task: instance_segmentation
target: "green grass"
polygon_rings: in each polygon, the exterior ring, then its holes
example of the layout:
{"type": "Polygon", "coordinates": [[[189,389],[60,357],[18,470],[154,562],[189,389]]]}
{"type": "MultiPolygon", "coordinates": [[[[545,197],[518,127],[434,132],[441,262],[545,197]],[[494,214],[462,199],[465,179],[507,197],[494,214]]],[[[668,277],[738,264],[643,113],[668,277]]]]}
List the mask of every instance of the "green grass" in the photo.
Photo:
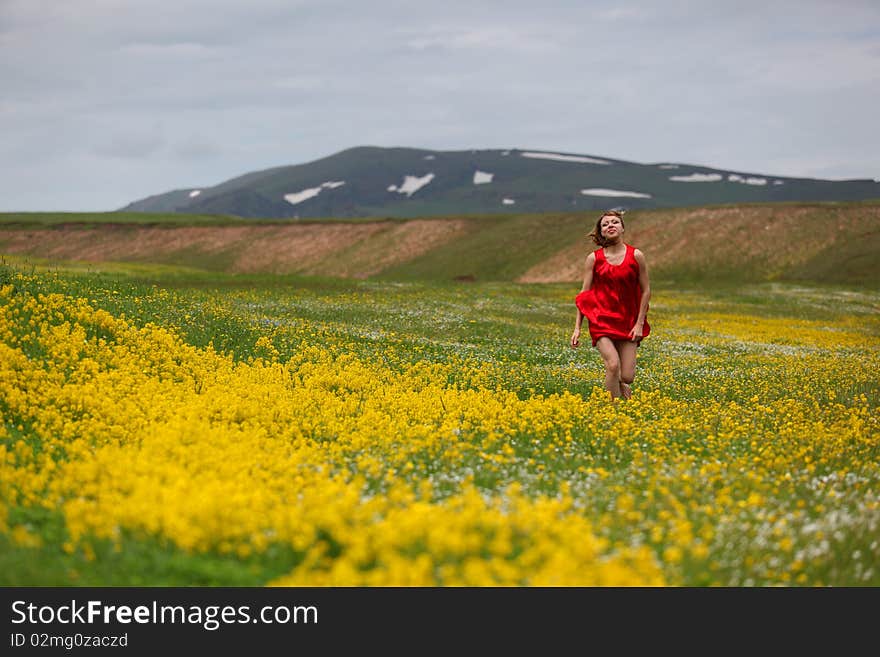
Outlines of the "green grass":
{"type": "MultiPolygon", "coordinates": [[[[566,392],[589,397],[601,383],[602,365],[595,351],[586,346],[574,352],[567,345],[574,319],[573,300],[578,284],[526,285],[495,281],[470,283],[409,280],[357,281],[296,276],[237,275],[169,265],[108,263],[90,265],[4,257],[0,264],[0,284],[13,283],[22,294],[57,293],[90,299],[90,304],[141,325],[151,322],[177,330],[189,344],[214,347],[243,361],[266,355],[254,346],[259,337],[270,336],[283,361],[301,349],[303,335],[338,354],[349,354],[400,369],[421,361],[458,362],[467,359],[492,365],[488,384],[515,392],[520,398],[566,392]],[[18,270],[37,275],[23,282],[15,276],[18,270]]],[[[853,405],[861,394],[875,413],[880,401],[880,379],[870,369],[880,345],[880,294],[871,288],[835,284],[795,284],[783,282],[703,281],[656,277],[650,317],[655,332],[639,350],[638,389],[663,392],[671,401],[698,404],[716,400],[745,406],[753,403],[745,392],[761,386],[768,414],[755,422],[770,422],[780,411],[769,407],[803,395],[826,400],[820,411],[830,413],[839,405],[853,405]],[[864,336],[864,349],[838,348],[832,341],[823,349],[695,336],[680,334],[676,319],[695,321],[721,312],[747,320],[788,320],[795,335],[801,322],[822,322],[832,329],[857,325],[864,336]],[[862,381],[846,380],[833,369],[837,358],[865,364],[862,381]]],[[[0,534],[0,585],[259,585],[291,570],[303,556],[279,544],[256,556],[242,558],[210,552],[188,553],[156,537],[126,534],[117,548],[105,541],[92,541],[93,558],[80,550],[65,551],[66,529],[59,511],[11,506],[8,523],[26,527],[42,539],[42,547],[23,547],[0,534]]],[[[575,452],[551,450],[556,434],[544,434],[537,445],[527,432],[505,436],[517,454],[516,466],[489,469],[477,451],[455,466],[472,473],[479,489],[495,493],[513,480],[524,484],[532,494],[556,495],[562,482],[570,483],[596,507],[584,512],[597,514],[614,503],[619,485],[638,495],[649,486],[651,473],[634,464],[641,454],[637,441],[623,445],[598,438],[614,432],[610,423],[597,436],[577,427],[575,452]],[[603,486],[578,474],[579,466],[603,467],[612,474],[603,486]]],[[[856,550],[871,555],[873,535],[864,527],[811,573],[817,581],[864,585],[841,575],[856,550]]],[[[724,548],[716,581],[743,581],[743,559],[760,556],[761,548],[734,522],[728,524],[730,548],[724,548]]],[[[724,431],[721,420],[682,428],[667,435],[667,445],[693,457],[696,471],[705,459],[717,459],[705,437],[724,431]]],[[[834,465],[870,477],[878,458],[876,436],[867,436],[858,460],[834,465]]],[[[447,462],[432,462],[432,453],[419,456],[438,482],[439,494],[453,494],[457,484],[447,462]]],[[[709,584],[704,564],[685,564],[677,574],[690,584],[709,584]]],[[[20,439],[39,451],[30,426],[10,427],[9,447],[20,439]]],[[[761,454],[746,437],[729,443],[727,456],[761,454]]],[[[449,383],[469,387],[466,370],[451,374],[449,383]]],[[[612,528],[609,539],[625,537],[630,528],[624,522],[612,528]]],[[[749,532],[767,528],[763,521],[740,520],[749,532]]],[[[745,485],[747,473],[730,472],[731,486],[745,485]]],[[[368,492],[382,494],[383,482],[374,480],[368,492]]],[[[805,489],[802,497],[813,500],[819,493],[805,489]]],[[[868,584],[877,585],[879,573],[868,584]]]]}
{"type": "MultiPolygon", "coordinates": [[[[450,281],[360,281],[292,275],[226,274],[170,266],[111,264],[90,265],[28,262],[31,270],[55,274],[48,289],[90,299],[97,306],[141,324],[152,322],[178,330],[191,345],[213,347],[241,359],[262,356],[253,347],[260,335],[272,334],[283,359],[292,356],[300,344],[296,327],[312,326],[322,341],[343,351],[353,350],[369,358],[387,358],[385,347],[389,345],[402,364],[426,359],[441,362],[453,355],[497,362],[528,363],[529,375],[510,378],[504,382],[524,397],[537,390],[547,394],[573,389],[586,396],[601,377],[601,363],[588,347],[576,352],[566,347],[574,322],[573,299],[579,286],[561,284],[512,284],[503,282],[465,283],[450,281]],[[582,363],[597,372],[593,379],[568,380],[559,376],[559,369],[582,363]]],[[[683,286],[681,279],[655,279],[649,318],[661,332],[675,327],[663,327],[665,298],[674,298],[677,312],[693,317],[719,312],[771,318],[832,322],[844,317],[863,317],[866,342],[877,342],[880,326],[876,320],[880,297],[876,292],[832,284],[804,286],[781,282],[745,284],[741,281],[710,280],[683,286]]],[[[656,341],[647,340],[639,352],[647,371],[658,355],[656,341]]],[[[681,394],[693,394],[693,387],[685,386],[681,394]]],[[[718,394],[709,387],[706,395],[718,394]]]]}
{"type": "Polygon", "coordinates": [[[257,586],[270,579],[289,572],[301,559],[301,555],[291,549],[275,545],[257,557],[245,558],[213,553],[188,553],[167,542],[144,536],[127,535],[116,545],[106,540],[92,540],[91,547],[93,554],[87,555],[81,550],[66,550],[62,547],[69,539],[61,514],[51,510],[15,507],[9,513],[9,521],[18,526],[24,526],[41,537],[44,545],[37,547],[18,546],[5,535],[0,535],[0,586],[57,586],[62,582],[74,586],[210,586],[221,582],[229,586],[257,586]]]}

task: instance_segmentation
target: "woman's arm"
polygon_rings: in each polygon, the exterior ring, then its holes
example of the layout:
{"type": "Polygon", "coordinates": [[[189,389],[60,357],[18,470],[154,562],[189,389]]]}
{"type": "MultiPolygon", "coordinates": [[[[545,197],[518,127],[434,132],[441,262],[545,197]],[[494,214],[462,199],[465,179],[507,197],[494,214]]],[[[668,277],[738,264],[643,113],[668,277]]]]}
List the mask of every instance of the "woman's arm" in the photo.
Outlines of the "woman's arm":
{"type": "Polygon", "coordinates": [[[631,329],[630,334],[634,341],[641,338],[651,295],[650,283],[647,262],[645,256],[639,249],[634,249],[634,256],[639,265],[639,283],[641,290],[641,296],[638,316],[634,327],[631,329]]]}
{"type": "Polygon", "coordinates": [[[585,259],[583,283],[582,285],[581,292],[589,290],[592,284],[593,272],[595,261],[595,252],[591,252],[585,259]]]}
{"type": "MultiPolygon", "coordinates": [[[[591,252],[586,258],[585,263],[584,275],[581,292],[589,290],[592,284],[593,270],[595,259],[595,254],[591,252]]],[[[574,348],[578,346],[584,316],[578,307],[574,331],[571,338],[571,346],[574,348]]]]}

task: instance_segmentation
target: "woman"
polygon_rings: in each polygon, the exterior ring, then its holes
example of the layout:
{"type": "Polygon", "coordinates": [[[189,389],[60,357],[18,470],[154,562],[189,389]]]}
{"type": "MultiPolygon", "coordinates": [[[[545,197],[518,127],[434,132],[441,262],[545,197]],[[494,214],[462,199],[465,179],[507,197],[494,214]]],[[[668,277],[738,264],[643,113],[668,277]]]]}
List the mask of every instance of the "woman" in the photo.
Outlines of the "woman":
{"type": "Polygon", "coordinates": [[[630,399],[636,364],[636,350],[642,339],[650,334],[650,327],[646,319],[651,294],[646,260],[643,252],[623,242],[625,228],[621,211],[606,211],[598,220],[590,236],[599,248],[587,255],[582,290],[574,299],[578,312],[570,344],[572,348],[578,347],[583,319],[587,318],[592,343],[601,354],[605,367],[605,387],[613,398],[630,399]]]}

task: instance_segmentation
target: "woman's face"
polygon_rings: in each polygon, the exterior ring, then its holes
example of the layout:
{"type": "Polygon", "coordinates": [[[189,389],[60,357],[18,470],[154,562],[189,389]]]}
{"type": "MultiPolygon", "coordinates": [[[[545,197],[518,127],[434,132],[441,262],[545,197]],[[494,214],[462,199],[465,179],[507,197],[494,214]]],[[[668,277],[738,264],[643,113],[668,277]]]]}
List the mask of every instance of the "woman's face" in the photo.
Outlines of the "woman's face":
{"type": "Polygon", "coordinates": [[[600,234],[607,239],[614,239],[620,236],[623,232],[624,228],[622,220],[615,215],[604,215],[600,221],[600,234]]]}

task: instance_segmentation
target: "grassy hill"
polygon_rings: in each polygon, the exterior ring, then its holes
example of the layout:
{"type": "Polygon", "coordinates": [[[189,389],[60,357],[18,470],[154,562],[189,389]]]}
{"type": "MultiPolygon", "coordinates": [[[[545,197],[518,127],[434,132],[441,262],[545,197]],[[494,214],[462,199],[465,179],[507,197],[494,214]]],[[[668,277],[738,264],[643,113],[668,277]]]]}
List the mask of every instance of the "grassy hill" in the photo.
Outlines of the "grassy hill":
{"type": "MultiPolygon", "coordinates": [[[[597,217],[596,212],[555,213],[368,219],[257,221],[220,216],[134,213],[68,214],[0,214],[0,254],[53,261],[116,262],[166,265],[216,273],[395,280],[557,282],[577,284],[582,275],[582,260],[593,247],[586,237],[597,217]]],[[[670,281],[805,281],[877,287],[880,258],[880,202],[796,203],[749,204],[632,211],[626,215],[626,241],[645,251],[653,276],[670,281]]]]}

